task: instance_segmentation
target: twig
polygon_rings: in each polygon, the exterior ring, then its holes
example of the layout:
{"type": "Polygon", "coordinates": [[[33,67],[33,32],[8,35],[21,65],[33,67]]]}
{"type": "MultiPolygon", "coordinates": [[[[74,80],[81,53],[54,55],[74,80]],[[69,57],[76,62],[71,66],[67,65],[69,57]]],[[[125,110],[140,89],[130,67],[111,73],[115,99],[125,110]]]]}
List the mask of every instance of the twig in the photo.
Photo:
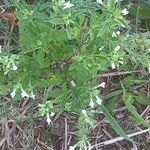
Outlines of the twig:
{"type": "MultiPolygon", "coordinates": [[[[124,140],[124,138],[122,137],[119,137],[106,141],[96,144],[92,146],[91,145],[91,149],[92,149],[98,146],[104,146],[116,143],[117,142],[124,140]]],[[[133,133],[128,135],[128,137],[134,137],[134,136],[142,134],[147,132],[150,131],[150,127],[149,129],[147,129],[137,132],[133,133]]]]}
{"type": "MultiPolygon", "coordinates": [[[[107,136],[112,139],[113,139],[112,135],[108,132],[106,130],[102,129],[107,136]]],[[[119,149],[123,150],[124,149],[117,141],[116,144],[117,145],[119,149]]]]}
{"type": "Polygon", "coordinates": [[[135,73],[140,73],[142,71],[138,70],[136,70],[134,71],[119,72],[115,72],[107,73],[101,75],[97,75],[96,78],[100,78],[104,77],[115,76],[125,75],[135,73]]]}
{"type": "Polygon", "coordinates": [[[67,118],[65,118],[65,150],[67,150],[67,139],[68,141],[67,137],[68,139],[67,135],[68,137],[67,128],[67,118]]]}
{"type": "Polygon", "coordinates": [[[150,108],[150,106],[147,106],[145,110],[142,112],[141,116],[143,116],[150,108]]]}

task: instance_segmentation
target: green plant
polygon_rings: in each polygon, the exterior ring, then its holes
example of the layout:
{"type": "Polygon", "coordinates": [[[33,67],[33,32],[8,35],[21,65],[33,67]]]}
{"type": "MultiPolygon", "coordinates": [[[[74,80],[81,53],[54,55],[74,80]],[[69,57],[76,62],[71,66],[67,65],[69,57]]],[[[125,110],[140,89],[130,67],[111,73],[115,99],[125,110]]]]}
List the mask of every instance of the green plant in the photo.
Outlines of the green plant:
{"type": "MultiPolygon", "coordinates": [[[[130,29],[129,22],[124,15],[128,14],[127,8],[123,8],[120,5],[120,1],[116,2],[112,0],[108,0],[102,3],[92,0],[83,1],[79,0],[72,0],[68,5],[62,1],[50,0],[52,1],[42,1],[36,2],[31,5],[24,2],[15,1],[13,4],[16,8],[16,13],[19,19],[19,47],[14,53],[3,51],[0,55],[0,65],[1,69],[0,84],[0,94],[3,95],[10,94],[13,100],[19,100],[23,97],[29,97],[35,99],[39,90],[43,90],[46,94],[43,96],[41,104],[39,104],[39,115],[47,115],[48,119],[50,119],[49,113],[55,113],[65,111],[77,113],[79,117],[79,122],[78,126],[79,130],[79,141],[77,144],[82,149],[86,147],[88,140],[86,134],[94,125],[94,115],[92,112],[93,108],[103,112],[106,117],[115,131],[126,139],[132,141],[123,130],[112,116],[111,111],[106,110],[104,98],[100,92],[99,88],[104,88],[104,83],[98,84],[96,78],[98,73],[101,74],[109,69],[109,68],[125,70],[136,69],[141,65],[145,68],[150,69],[149,55],[150,51],[148,51],[149,45],[149,38],[145,39],[138,35],[130,33],[130,29]],[[128,31],[124,30],[125,27],[128,31]]],[[[146,126],[148,126],[144,119],[137,114],[136,110],[132,105],[132,95],[129,94],[128,99],[125,103],[129,110],[134,109],[133,115],[146,126]]],[[[123,94],[124,101],[126,97],[126,90],[122,83],[122,91],[117,94],[123,94]]]]}

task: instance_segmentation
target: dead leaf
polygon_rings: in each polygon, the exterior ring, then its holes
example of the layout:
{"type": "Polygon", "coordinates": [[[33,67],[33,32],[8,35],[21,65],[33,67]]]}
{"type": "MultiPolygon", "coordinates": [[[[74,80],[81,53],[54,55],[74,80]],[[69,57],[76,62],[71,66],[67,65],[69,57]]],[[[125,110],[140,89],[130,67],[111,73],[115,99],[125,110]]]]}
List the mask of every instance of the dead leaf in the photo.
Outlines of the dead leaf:
{"type": "Polygon", "coordinates": [[[16,15],[15,13],[16,12],[12,10],[6,11],[8,10],[5,11],[1,13],[0,12],[0,17],[6,20],[7,22],[8,20],[8,22],[11,26],[13,28],[17,26],[19,20],[16,15]]]}

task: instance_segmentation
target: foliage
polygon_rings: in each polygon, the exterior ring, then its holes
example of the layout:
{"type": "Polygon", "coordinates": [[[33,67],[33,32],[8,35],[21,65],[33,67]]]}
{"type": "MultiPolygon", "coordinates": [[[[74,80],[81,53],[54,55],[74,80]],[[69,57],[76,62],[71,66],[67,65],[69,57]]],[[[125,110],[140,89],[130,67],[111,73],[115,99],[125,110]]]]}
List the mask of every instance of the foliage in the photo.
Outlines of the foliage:
{"type": "Polygon", "coordinates": [[[104,96],[100,92],[99,88],[103,88],[102,84],[98,85],[96,78],[97,74],[101,74],[110,69],[114,69],[126,71],[131,70],[136,70],[141,66],[148,70],[150,66],[149,56],[150,52],[150,41],[149,37],[146,38],[136,33],[132,33],[129,22],[126,17],[127,10],[123,8],[119,1],[107,0],[101,4],[93,0],[74,0],[70,1],[72,5],[66,9],[63,1],[57,1],[53,0],[49,1],[36,1],[31,5],[21,1],[14,1],[6,3],[16,7],[16,13],[19,20],[19,46],[12,51],[11,49],[7,50],[4,46],[0,55],[0,94],[5,95],[9,94],[15,102],[24,97],[29,97],[35,99],[39,94],[39,90],[44,90],[44,96],[42,97],[42,101],[39,105],[39,115],[42,116],[52,113],[63,112],[61,111],[73,112],[79,115],[79,121],[78,125],[79,133],[79,140],[78,145],[82,148],[86,147],[88,139],[86,135],[94,125],[94,115],[91,110],[96,109],[102,111],[116,132],[128,140],[132,141],[122,129],[112,115],[112,108],[116,108],[115,103],[111,102],[106,106],[107,99],[111,99],[116,102],[118,95],[123,95],[124,103],[135,118],[146,126],[150,125],[142,118],[141,118],[133,104],[134,100],[140,103],[140,104],[149,105],[149,100],[146,98],[144,93],[139,93],[139,95],[134,95],[132,92],[128,91],[128,87],[133,85],[138,82],[138,84],[148,84],[148,77],[145,79],[141,79],[134,77],[126,78],[122,82],[122,90],[113,92],[108,95],[104,96]]]}

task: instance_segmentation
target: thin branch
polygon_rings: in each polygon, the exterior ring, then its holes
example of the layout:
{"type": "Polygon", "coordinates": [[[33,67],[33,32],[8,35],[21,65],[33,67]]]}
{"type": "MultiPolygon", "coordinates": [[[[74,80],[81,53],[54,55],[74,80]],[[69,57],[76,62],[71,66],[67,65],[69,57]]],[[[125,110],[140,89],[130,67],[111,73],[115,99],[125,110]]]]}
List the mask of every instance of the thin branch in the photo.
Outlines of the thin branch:
{"type": "Polygon", "coordinates": [[[67,118],[65,118],[65,150],[67,150],[67,145],[68,141],[67,143],[68,139],[67,126],[67,118]]]}
{"type": "MultiPolygon", "coordinates": [[[[98,146],[104,146],[116,143],[117,142],[124,140],[124,138],[122,137],[119,137],[106,141],[93,145],[90,147],[92,149],[98,146]]],[[[128,137],[132,137],[145,133],[150,131],[150,129],[146,129],[144,130],[130,134],[129,133],[128,137]]]]}
{"type": "Polygon", "coordinates": [[[142,71],[140,70],[136,70],[134,71],[130,71],[120,72],[116,72],[106,73],[101,75],[97,75],[96,78],[108,77],[113,76],[117,76],[130,74],[135,73],[140,73],[142,71]]]}

